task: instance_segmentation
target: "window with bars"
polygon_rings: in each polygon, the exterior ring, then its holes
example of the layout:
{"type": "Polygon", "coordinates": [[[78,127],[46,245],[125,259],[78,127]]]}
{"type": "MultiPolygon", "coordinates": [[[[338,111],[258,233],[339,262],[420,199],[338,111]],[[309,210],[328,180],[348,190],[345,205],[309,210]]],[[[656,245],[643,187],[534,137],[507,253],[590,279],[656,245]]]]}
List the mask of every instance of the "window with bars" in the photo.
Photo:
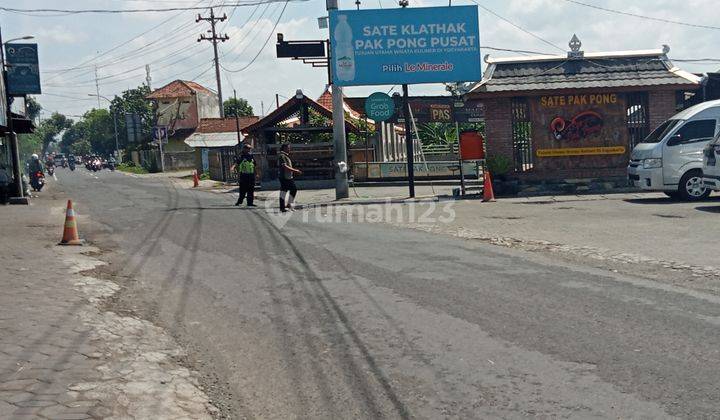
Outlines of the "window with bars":
{"type": "Polygon", "coordinates": [[[526,98],[513,98],[511,102],[512,132],[514,167],[516,172],[525,172],[530,170],[534,167],[533,156],[532,131],[532,124],[529,111],[528,103],[526,98]]]}
{"type": "Polygon", "coordinates": [[[648,135],[650,131],[648,109],[648,96],[647,92],[626,93],[626,122],[629,135],[628,140],[630,151],[648,135]]]}

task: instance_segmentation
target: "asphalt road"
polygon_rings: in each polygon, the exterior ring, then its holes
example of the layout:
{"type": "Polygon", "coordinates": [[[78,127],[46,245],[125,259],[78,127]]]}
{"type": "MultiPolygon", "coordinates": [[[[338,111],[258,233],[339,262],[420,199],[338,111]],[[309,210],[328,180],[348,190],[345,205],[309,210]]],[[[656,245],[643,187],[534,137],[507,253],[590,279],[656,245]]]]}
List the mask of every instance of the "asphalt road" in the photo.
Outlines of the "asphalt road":
{"type": "Polygon", "coordinates": [[[304,222],[299,211],[280,229],[265,209],[248,210],[232,207],[235,197],[179,189],[167,179],[140,179],[117,173],[88,174],[83,168],[73,173],[60,171],[48,190],[74,198],[82,235],[103,249],[110,265],[106,272],[124,287],[120,300],[108,304],[110,309],[133,311],[163,326],[189,348],[192,357],[185,361],[202,372],[207,389],[230,418],[648,418],[717,418],[720,414],[720,298],[650,281],[485,244],[378,224],[304,222]]]}

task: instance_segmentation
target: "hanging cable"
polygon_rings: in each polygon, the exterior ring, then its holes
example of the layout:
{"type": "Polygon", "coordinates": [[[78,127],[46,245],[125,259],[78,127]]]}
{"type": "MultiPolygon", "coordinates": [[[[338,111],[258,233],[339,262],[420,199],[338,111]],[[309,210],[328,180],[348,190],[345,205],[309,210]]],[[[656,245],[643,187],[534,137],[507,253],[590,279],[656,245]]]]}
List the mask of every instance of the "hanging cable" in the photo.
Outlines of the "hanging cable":
{"type": "Polygon", "coordinates": [[[234,70],[226,68],[221,63],[221,67],[225,70],[234,73],[242,72],[248,68],[253,64],[263,51],[272,37],[290,1],[291,0],[286,0],[282,10],[269,34],[261,48],[258,52],[249,63],[239,69],[234,70]]]}

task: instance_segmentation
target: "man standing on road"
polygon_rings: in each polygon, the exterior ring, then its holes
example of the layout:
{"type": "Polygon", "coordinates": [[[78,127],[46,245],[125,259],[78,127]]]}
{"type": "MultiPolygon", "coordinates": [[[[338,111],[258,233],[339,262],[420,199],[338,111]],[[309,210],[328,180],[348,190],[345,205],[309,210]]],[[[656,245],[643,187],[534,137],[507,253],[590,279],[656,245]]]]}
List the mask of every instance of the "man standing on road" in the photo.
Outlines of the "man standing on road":
{"type": "Polygon", "coordinates": [[[293,211],[293,205],[297,192],[294,180],[295,173],[299,175],[303,172],[293,167],[292,162],[289,155],[290,151],[290,145],[286,143],[281,146],[281,150],[278,154],[280,188],[280,194],[279,203],[281,212],[286,212],[288,209],[293,211]],[[286,205],[286,196],[289,191],[290,195],[286,205]]]}
{"type": "Polygon", "coordinates": [[[231,169],[237,172],[238,176],[239,192],[239,196],[235,206],[239,206],[247,195],[247,207],[255,207],[254,200],[255,174],[255,169],[256,163],[252,153],[252,147],[247,143],[243,145],[241,155],[235,158],[235,163],[231,169]]]}

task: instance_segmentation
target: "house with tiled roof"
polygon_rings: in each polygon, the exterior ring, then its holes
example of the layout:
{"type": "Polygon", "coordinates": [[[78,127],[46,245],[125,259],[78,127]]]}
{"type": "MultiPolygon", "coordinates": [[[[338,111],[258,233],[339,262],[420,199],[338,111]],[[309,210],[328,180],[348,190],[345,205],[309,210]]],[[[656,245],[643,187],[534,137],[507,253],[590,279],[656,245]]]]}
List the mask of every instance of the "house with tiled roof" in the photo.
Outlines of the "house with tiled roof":
{"type": "Polygon", "coordinates": [[[197,129],[183,142],[189,147],[195,150],[195,167],[199,173],[209,173],[211,179],[221,181],[234,181],[237,175],[230,170],[239,143],[244,142],[252,145],[252,139],[247,139],[243,133],[248,127],[260,119],[256,116],[243,116],[245,117],[211,118],[201,119],[197,129]]]}
{"type": "Polygon", "coordinates": [[[573,35],[567,55],[546,55],[505,58],[485,57],[487,68],[482,80],[471,88],[468,97],[482,102],[485,107],[485,135],[489,157],[508,161],[509,171],[502,176],[518,181],[529,190],[556,188],[565,191],[583,191],[612,186],[626,187],[626,166],[633,147],[665,120],[687,105],[686,98],[699,91],[703,78],[678,68],[668,57],[669,47],[653,50],[602,52],[582,52],[580,40],[573,35]]]}
{"type": "Polygon", "coordinates": [[[167,127],[168,141],[164,148],[165,154],[165,168],[182,169],[195,167],[195,158],[194,149],[185,144],[185,140],[195,132],[203,119],[220,117],[220,112],[217,93],[193,81],[175,80],[155,90],[146,96],[147,100],[152,101],[155,109],[155,126],[167,127]]]}
{"type": "Polygon", "coordinates": [[[156,125],[167,127],[170,133],[178,130],[195,129],[202,118],[220,118],[220,111],[217,94],[209,89],[195,82],[180,80],[176,80],[148,94],[146,98],[156,103],[156,125]]]}

